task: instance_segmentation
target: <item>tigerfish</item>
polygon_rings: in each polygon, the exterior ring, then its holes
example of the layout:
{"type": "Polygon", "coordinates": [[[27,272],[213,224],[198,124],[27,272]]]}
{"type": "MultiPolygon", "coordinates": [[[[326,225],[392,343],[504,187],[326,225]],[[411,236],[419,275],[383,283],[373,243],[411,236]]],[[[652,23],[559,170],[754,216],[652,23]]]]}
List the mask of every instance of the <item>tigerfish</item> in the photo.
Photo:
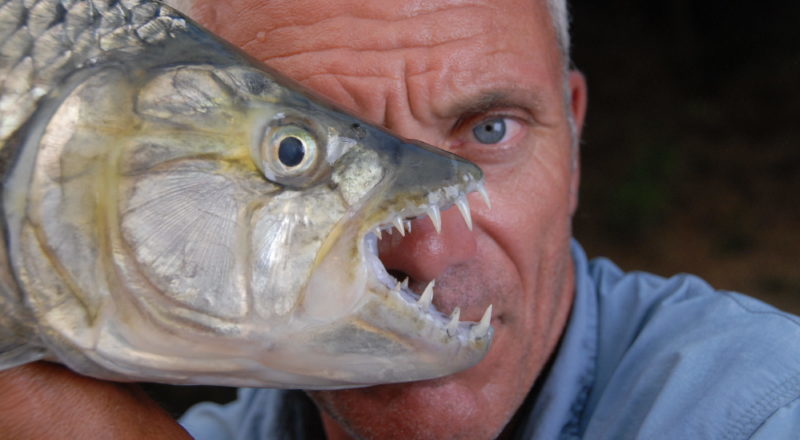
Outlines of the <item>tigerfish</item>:
{"type": "Polygon", "coordinates": [[[447,317],[432,305],[433,283],[419,295],[386,271],[377,254],[377,241],[389,230],[405,234],[410,219],[427,216],[440,228],[440,210],[456,205],[471,226],[467,193],[484,191],[481,169],[468,161],[423,143],[403,139],[341,110],[222,41],[169,6],[151,0],[0,0],[0,171],[2,178],[0,265],[0,369],[42,359],[59,362],[79,373],[109,380],[220,385],[326,389],[425,379],[454,373],[478,362],[487,353],[492,337],[490,305],[480,322],[460,322],[458,308],[447,317]]]}

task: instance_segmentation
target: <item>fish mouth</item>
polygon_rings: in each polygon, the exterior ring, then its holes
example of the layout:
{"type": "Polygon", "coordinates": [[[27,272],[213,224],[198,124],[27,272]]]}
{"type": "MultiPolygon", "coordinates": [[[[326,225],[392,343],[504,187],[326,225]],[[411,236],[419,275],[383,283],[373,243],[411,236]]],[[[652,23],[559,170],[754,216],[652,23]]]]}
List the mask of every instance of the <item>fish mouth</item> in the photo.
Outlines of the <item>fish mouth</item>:
{"type": "Polygon", "coordinates": [[[492,306],[488,306],[478,322],[462,321],[460,308],[456,307],[447,316],[433,305],[435,281],[431,281],[420,295],[412,291],[406,279],[400,281],[387,270],[380,258],[378,248],[379,237],[393,229],[406,235],[411,220],[430,217],[436,229],[442,229],[438,213],[454,205],[461,211],[468,227],[472,222],[466,195],[474,191],[483,195],[488,205],[488,199],[478,170],[475,166],[476,173],[451,179],[443,186],[424,185],[406,186],[390,198],[396,202],[383,204],[378,211],[373,210],[368,222],[351,218],[347,225],[358,227],[338,236],[334,247],[322,261],[306,292],[306,313],[326,322],[308,335],[308,339],[327,367],[325,374],[328,383],[318,382],[314,388],[338,388],[433,379],[462,371],[477,364],[489,350],[493,335],[491,324],[492,306]]]}
{"type": "Polygon", "coordinates": [[[402,209],[388,210],[381,220],[367,228],[362,239],[362,252],[373,282],[370,291],[384,297],[385,301],[395,307],[405,308],[409,314],[416,314],[415,322],[421,326],[420,330],[429,337],[437,336],[439,340],[451,340],[461,346],[482,345],[492,338],[492,330],[490,324],[492,312],[492,305],[487,306],[479,322],[460,321],[461,308],[455,307],[448,316],[437,309],[433,303],[435,279],[430,281],[421,293],[414,292],[409,286],[409,277],[400,279],[388,271],[379,256],[378,243],[386,233],[391,234],[397,232],[404,236],[411,231],[412,221],[428,217],[437,233],[442,233],[441,211],[456,206],[469,230],[472,231],[473,226],[467,194],[474,192],[480,194],[485,204],[490,207],[490,200],[482,180],[477,180],[465,173],[462,177],[462,183],[445,186],[428,193],[419,204],[407,201],[402,209]]]}

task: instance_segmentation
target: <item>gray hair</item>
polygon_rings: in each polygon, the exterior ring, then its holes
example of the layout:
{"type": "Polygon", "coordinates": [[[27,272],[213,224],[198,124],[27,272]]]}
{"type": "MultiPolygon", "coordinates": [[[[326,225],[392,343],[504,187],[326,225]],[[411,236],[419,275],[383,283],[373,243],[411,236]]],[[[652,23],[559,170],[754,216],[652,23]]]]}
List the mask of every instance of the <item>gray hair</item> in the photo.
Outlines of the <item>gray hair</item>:
{"type": "Polygon", "coordinates": [[[578,157],[577,153],[580,142],[576,121],[571,106],[572,97],[571,88],[569,82],[569,70],[571,69],[570,44],[570,18],[568,8],[567,0],[547,0],[548,6],[560,51],[562,63],[563,89],[563,96],[566,113],[567,122],[573,148],[572,167],[574,171],[578,166],[578,157]]]}
{"type": "Polygon", "coordinates": [[[567,70],[570,65],[570,16],[569,16],[567,0],[548,0],[548,7],[552,20],[554,29],[556,33],[558,45],[561,52],[564,69],[567,70]]]}

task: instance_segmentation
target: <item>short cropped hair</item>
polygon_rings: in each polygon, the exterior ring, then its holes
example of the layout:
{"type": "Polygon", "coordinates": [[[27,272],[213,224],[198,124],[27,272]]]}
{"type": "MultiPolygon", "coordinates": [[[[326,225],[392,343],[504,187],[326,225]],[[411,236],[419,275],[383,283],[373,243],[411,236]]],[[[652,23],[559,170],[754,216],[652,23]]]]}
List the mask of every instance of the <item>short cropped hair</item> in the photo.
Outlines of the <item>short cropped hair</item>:
{"type": "Polygon", "coordinates": [[[568,8],[567,0],[548,0],[548,7],[556,34],[558,43],[560,49],[565,70],[569,68],[570,64],[570,18],[568,8]]]}

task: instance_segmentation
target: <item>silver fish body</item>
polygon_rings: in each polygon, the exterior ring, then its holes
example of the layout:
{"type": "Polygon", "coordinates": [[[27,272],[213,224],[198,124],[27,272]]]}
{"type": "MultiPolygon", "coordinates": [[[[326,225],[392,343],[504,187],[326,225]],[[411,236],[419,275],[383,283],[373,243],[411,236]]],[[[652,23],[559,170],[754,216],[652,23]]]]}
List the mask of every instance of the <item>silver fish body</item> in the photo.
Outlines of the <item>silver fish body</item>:
{"type": "Polygon", "coordinates": [[[114,380],[324,389],[423,379],[446,375],[471,366],[483,358],[491,342],[490,308],[479,324],[443,316],[431,303],[432,289],[419,296],[388,274],[377,256],[377,234],[412,217],[431,215],[455,203],[468,216],[465,193],[481,189],[481,171],[469,162],[435,148],[397,138],[330,105],[219,40],[171,8],[150,0],[0,0],[0,170],[2,174],[2,239],[0,257],[0,369],[42,359],[60,362],[83,374],[114,380]]]}

